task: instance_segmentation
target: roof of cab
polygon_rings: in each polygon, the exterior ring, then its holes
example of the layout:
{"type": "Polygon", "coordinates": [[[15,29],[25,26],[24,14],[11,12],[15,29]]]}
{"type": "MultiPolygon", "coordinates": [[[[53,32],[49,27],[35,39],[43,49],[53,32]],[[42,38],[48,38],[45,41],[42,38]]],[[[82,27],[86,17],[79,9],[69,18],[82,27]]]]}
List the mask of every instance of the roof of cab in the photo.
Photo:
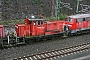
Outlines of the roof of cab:
{"type": "Polygon", "coordinates": [[[28,20],[33,21],[42,20],[46,20],[44,19],[29,19],[28,20]]]}
{"type": "Polygon", "coordinates": [[[69,16],[67,17],[74,18],[81,18],[90,17],[90,14],[78,14],[69,16]]]}

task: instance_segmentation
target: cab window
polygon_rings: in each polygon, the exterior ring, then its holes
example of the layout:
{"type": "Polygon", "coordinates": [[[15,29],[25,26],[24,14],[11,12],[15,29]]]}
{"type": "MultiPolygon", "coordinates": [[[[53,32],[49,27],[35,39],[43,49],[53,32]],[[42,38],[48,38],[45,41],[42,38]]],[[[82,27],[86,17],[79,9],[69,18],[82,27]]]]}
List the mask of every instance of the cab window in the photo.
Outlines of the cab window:
{"type": "Polygon", "coordinates": [[[43,23],[43,21],[38,21],[38,25],[42,25],[43,23]]]}
{"type": "Polygon", "coordinates": [[[82,18],[78,18],[77,21],[78,22],[82,22],[84,20],[82,18]]]}
{"type": "Polygon", "coordinates": [[[32,21],[29,21],[30,24],[32,24],[32,21]]]}
{"type": "Polygon", "coordinates": [[[86,21],[90,20],[90,17],[86,17],[86,19],[85,17],[86,21]]]}
{"type": "Polygon", "coordinates": [[[68,19],[68,22],[72,22],[72,19],[68,19]]]}
{"type": "Polygon", "coordinates": [[[84,21],[87,19],[83,18],[83,22],[84,21]]]}

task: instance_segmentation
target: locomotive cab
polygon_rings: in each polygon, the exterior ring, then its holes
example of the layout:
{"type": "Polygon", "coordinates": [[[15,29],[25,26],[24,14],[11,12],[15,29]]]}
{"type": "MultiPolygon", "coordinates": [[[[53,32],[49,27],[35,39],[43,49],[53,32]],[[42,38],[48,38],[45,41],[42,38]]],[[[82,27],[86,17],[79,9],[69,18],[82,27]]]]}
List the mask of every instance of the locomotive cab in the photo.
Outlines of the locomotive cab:
{"type": "Polygon", "coordinates": [[[35,36],[44,34],[45,30],[44,25],[44,21],[46,20],[42,19],[30,19],[26,18],[26,24],[30,24],[30,33],[31,31],[30,35],[33,36],[35,36]]]}
{"type": "Polygon", "coordinates": [[[67,18],[67,23],[66,23],[71,30],[75,30],[76,28],[77,19],[75,18],[69,18],[71,17],[67,18]]]}

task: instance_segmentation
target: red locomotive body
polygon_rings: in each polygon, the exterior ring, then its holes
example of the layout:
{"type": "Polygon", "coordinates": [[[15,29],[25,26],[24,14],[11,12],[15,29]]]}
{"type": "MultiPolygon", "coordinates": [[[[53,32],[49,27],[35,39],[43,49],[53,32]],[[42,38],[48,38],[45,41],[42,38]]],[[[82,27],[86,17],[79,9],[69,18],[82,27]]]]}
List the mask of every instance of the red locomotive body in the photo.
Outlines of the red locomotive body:
{"type": "Polygon", "coordinates": [[[63,25],[64,21],[56,20],[58,21],[45,21],[45,19],[30,19],[26,18],[26,20],[25,24],[17,25],[16,23],[16,31],[18,36],[23,36],[23,37],[27,35],[33,36],[46,35],[55,34],[64,32],[63,31],[63,25]],[[17,29],[17,27],[18,27],[18,28],[17,29]],[[27,29],[26,30],[26,28],[27,28],[27,29]]]}
{"type": "Polygon", "coordinates": [[[63,27],[64,21],[57,20],[55,21],[47,21],[46,24],[46,29],[45,34],[47,35],[50,34],[48,35],[53,34],[63,33],[64,31],[63,32],[63,27]]]}
{"type": "Polygon", "coordinates": [[[22,37],[29,35],[30,35],[30,28],[31,30],[30,25],[22,24],[16,24],[15,29],[16,27],[17,36],[22,37]]]}
{"type": "Polygon", "coordinates": [[[69,28],[71,31],[71,33],[77,33],[77,32],[90,29],[90,14],[78,14],[76,15],[68,16],[67,20],[67,24],[69,28]]]}

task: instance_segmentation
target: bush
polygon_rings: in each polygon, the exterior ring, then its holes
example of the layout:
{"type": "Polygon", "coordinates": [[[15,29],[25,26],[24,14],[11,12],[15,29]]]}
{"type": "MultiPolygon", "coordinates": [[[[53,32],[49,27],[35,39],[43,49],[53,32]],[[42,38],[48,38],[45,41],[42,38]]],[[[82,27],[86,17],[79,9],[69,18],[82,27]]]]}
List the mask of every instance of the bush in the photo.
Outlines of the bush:
{"type": "Polygon", "coordinates": [[[4,21],[0,21],[0,24],[5,25],[14,24],[12,25],[16,24],[19,24],[24,23],[24,20],[20,19],[21,20],[12,20],[4,21]]]}
{"type": "Polygon", "coordinates": [[[62,20],[64,20],[65,19],[67,15],[65,14],[60,14],[60,15],[59,19],[62,20]]]}
{"type": "Polygon", "coordinates": [[[55,17],[50,17],[49,20],[55,20],[55,17]]]}

